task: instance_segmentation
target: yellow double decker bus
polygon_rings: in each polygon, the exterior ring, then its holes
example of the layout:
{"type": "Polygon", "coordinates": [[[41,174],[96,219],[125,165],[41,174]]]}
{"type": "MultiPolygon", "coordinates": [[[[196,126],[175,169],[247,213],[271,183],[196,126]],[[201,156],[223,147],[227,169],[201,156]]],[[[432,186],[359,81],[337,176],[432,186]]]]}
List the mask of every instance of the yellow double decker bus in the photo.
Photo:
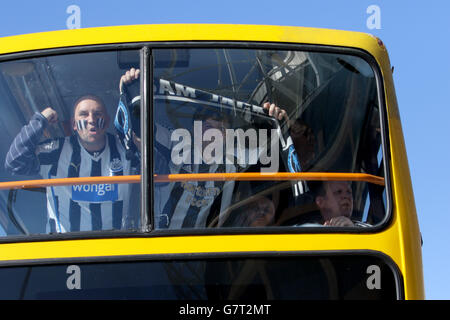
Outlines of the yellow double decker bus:
{"type": "Polygon", "coordinates": [[[0,38],[0,160],[0,299],[118,299],[203,300],[424,299],[420,235],[388,52],[382,42],[372,35],[354,32],[294,27],[235,25],[143,25],[67,30],[0,38]]]}

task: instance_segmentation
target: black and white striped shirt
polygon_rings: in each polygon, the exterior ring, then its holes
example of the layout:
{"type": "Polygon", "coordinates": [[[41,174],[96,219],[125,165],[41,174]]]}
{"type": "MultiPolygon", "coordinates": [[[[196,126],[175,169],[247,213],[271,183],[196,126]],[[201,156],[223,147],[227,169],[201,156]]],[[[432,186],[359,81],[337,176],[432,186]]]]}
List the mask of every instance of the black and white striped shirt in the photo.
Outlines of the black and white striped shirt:
{"type": "MultiPolygon", "coordinates": [[[[126,160],[124,148],[118,139],[108,133],[104,150],[93,155],[85,150],[81,145],[77,135],[62,138],[52,139],[39,143],[44,130],[48,123],[47,119],[37,112],[28,123],[15,138],[6,157],[5,168],[12,174],[29,175],[40,174],[42,178],[60,178],[123,175],[136,174],[137,169],[132,167],[131,161],[126,160]]],[[[61,232],[121,229],[129,204],[130,184],[93,184],[91,185],[83,185],[48,187],[46,189],[48,216],[47,232],[61,232]]]]}
{"type": "MultiPolygon", "coordinates": [[[[155,183],[154,188],[154,209],[155,223],[156,227],[161,229],[200,228],[207,227],[207,223],[213,204],[217,205],[217,213],[225,211],[230,205],[232,201],[235,181],[190,181],[182,182],[155,183]]],[[[202,164],[187,164],[175,165],[171,160],[171,142],[170,140],[171,130],[156,123],[155,151],[154,149],[155,171],[156,174],[181,174],[204,173],[231,173],[236,172],[236,166],[232,164],[214,164],[210,165],[202,164]]]]}
{"type": "MultiPolygon", "coordinates": [[[[231,203],[235,184],[234,181],[186,181],[184,182],[173,182],[163,185],[155,184],[155,210],[156,224],[160,229],[167,228],[173,229],[188,228],[205,228],[214,201],[219,200],[218,212],[222,212],[226,210],[231,203]]],[[[205,165],[207,171],[202,171],[199,165],[187,166],[174,166],[170,165],[170,174],[204,173],[235,172],[235,166],[231,165],[216,165],[205,165]]]]}

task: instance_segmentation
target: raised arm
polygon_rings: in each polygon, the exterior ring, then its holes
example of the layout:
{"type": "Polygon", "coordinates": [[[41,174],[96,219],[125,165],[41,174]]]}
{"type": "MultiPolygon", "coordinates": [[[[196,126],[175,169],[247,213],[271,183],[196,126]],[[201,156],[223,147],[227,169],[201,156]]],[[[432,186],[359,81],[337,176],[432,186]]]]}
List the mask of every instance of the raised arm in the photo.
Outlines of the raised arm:
{"type": "Polygon", "coordinates": [[[56,123],[58,118],[55,110],[48,108],[40,113],[35,113],[28,124],[23,127],[19,133],[14,139],[6,156],[5,163],[5,168],[11,175],[31,175],[39,173],[39,160],[37,156],[37,149],[44,130],[48,124],[56,123]]]}

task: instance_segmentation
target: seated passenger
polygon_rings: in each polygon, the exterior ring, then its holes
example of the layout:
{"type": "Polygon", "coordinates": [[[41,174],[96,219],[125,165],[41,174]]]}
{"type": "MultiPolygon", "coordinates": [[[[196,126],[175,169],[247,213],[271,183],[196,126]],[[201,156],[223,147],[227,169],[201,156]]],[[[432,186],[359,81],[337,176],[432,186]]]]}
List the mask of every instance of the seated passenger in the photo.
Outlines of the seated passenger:
{"type": "MultiPolygon", "coordinates": [[[[97,96],[88,95],[80,98],[75,102],[71,121],[74,134],[68,137],[53,138],[40,143],[45,127],[58,123],[58,114],[50,106],[40,113],[35,113],[28,124],[24,126],[14,140],[6,156],[5,165],[6,170],[14,175],[31,175],[40,174],[43,179],[57,178],[125,175],[136,174],[137,169],[132,167],[131,161],[126,159],[125,150],[120,142],[114,135],[107,133],[107,129],[110,123],[110,118],[102,101],[97,96]]],[[[124,214],[128,209],[128,200],[131,184],[93,184],[83,185],[46,187],[48,217],[47,232],[51,233],[58,232],[117,229],[121,229],[124,214]]]]}
{"type": "Polygon", "coordinates": [[[272,200],[268,197],[264,196],[257,196],[256,198],[239,210],[239,215],[234,223],[233,227],[261,227],[270,226],[274,224],[276,210],[275,205],[272,200]]]}
{"type": "Polygon", "coordinates": [[[316,222],[325,226],[333,226],[344,227],[355,226],[355,223],[351,219],[353,211],[353,198],[351,184],[347,181],[324,181],[322,182],[318,182],[310,183],[310,185],[313,190],[315,197],[315,202],[319,209],[321,217],[321,219],[316,222]]]}
{"type": "Polygon", "coordinates": [[[277,211],[280,200],[280,184],[273,181],[238,181],[234,196],[231,205],[226,212],[222,212],[222,222],[221,227],[260,227],[275,226],[275,223],[278,218],[277,211]]]}

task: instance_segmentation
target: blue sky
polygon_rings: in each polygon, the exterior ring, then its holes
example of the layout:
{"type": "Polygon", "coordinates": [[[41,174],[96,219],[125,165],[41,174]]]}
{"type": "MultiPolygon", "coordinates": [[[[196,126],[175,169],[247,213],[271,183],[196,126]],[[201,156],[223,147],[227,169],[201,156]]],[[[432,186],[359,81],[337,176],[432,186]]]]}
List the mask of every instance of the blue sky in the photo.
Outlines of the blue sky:
{"type": "Polygon", "coordinates": [[[395,66],[394,78],[407,149],[421,231],[423,236],[423,259],[426,295],[427,299],[450,299],[450,278],[447,272],[450,268],[450,254],[446,244],[449,240],[450,210],[445,201],[450,199],[450,189],[444,184],[450,179],[446,168],[450,162],[449,139],[449,112],[448,94],[450,90],[450,41],[448,36],[450,29],[449,13],[450,2],[442,0],[416,1],[358,0],[327,0],[305,1],[301,0],[253,1],[232,0],[224,1],[201,0],[197,1],[175,0],[168,1],[134,0],[119,1],[113,0],[57,0],[30,1],[16,0],[3,3],[0,13],[0,36],[64,29],[69,15],[65,10],[71,5],[80,6],[81,28],[114,25],[168,23],[222,23],[303,26],[368,32],[380,37],[386,45],[390,54],[391,63],[395,66]],[[380,7],[381,29],[368,29],[366,22],[370,15],[366,11],[371,4],[380,7]]]}

